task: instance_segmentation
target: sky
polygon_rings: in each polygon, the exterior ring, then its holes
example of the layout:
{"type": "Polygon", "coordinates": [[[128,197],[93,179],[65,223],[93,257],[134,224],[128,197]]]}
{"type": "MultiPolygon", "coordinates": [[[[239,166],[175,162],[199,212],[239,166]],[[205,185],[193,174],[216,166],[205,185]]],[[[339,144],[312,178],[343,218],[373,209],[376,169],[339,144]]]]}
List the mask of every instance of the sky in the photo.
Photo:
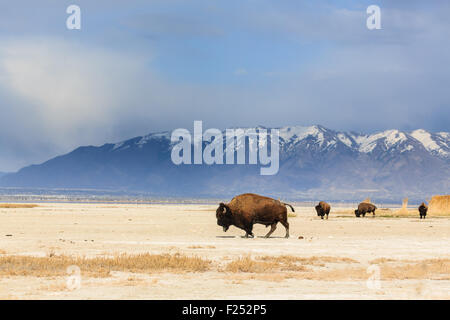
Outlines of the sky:
{"type": "Polygon", "coordinates": [[[32,1],[16,0],[0,2],[0,171],[11,172],[27,165],[39,163],[83,145],[99,145],[159,131],[185,128],[192,130],[194,120],[202,120],[205,128],[250,127],[260,125],[271,127],[319,124],[331,129],[369,133],[393,128],[408,131],[420,128],[435,132],[450,130],[450,2],[445,0],[426,1],[414,0],[379,1],[241,0],[155,0],[151,1],[137,0],[120,1],[108,0],[48,0],[32,1]],[[72,3],[81,8],[81,30],[68,30],[66,26],[67,8],[72,3]],[[381,30],[369,30],[366,25],[368,5],[377,4],[381,10],[381,30]]]}

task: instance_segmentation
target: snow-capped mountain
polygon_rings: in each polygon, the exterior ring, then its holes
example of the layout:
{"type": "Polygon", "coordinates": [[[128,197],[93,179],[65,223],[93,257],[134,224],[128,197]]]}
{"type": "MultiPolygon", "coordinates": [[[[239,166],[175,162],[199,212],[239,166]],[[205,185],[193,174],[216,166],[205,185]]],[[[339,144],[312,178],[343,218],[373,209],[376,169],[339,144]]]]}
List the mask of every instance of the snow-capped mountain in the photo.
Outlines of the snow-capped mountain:
{"type": "Polygon", "coordinates": [[[350,133],[333,131],[320,126],[298,127],[286,127],[280,128],[280,136],[282,144],[292,149],[297,144],[308,139],[314,141],[322,150],[337,148],[341,146],[358,153],[370,154],[376,152],[397,152],[401,153],[411,151],[418,148],[425,148],[430,154],[444,158],[450,157],[450,149],[449,144],[450,138],[450,134],[446,132],[435,133],[430,133],[422,129],[419,129],[409,133],[396,130],[388,130],[368,135],[351,132],[350,133]]]}
{"type": "Polygon", "coordinates": [[[430,153],[439,157],[446,158],[450,157],[450,135],[448,132],[430,133],[422,129],[419,129],[412,132],[411,136],[420,142],[424,146],[426,150],[430,152],[430,153]]]}
{"type": "MultiPolygon", "coordinates": [[[[94,188],[105,188],[146,191],[152,194],[168,196],[226,197],[242,192],[258,192],[274,196],[297,199],[353,200],[369,196],[373,198],[396,200],[406,197],[419,200],[437,193],[447,193],[450,189],[450,136],[448,132],[431,133],[421,129],[410,132],[390,130],[369,134],[336,131],[317,125],[313,126],[289,126],[278,128],[280,135],[280,168],[278,174],[273,176],[259,176],[259,166],[245,165],[174,165],[171,160],[171,132],[152,133],[144,136],[96,147],[80,147],[70,153],[52,159],[42,164],[26,167],[13,174],[8,174],[0,178],[0,186],[35,187],[94,188]]],[[[244,147],[238,144],[234,148],[244,147]]]]}

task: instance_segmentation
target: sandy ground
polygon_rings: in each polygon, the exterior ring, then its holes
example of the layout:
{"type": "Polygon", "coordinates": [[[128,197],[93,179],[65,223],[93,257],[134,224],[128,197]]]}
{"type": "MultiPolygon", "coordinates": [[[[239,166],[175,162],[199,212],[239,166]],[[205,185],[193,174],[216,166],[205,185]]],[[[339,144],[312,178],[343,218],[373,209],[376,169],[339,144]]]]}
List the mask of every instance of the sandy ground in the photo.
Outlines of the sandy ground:
{"type": "MultiPolygon", "coordinates": [[[[440,258],[450,258],[450,218],[439,217],[422,220],[415,218],[370,218],[338,217],[332,213],[329,220],[319,220],[312,208],[296,207],[297,217],[289,218],[291,238],[284,239],[284,229],[280,224],[270,239],[261,238],[269,230],[261,225],[256,225],[254,231],[256,239],[242,239],[243,231],[233,227],[226,233],[216,224],[215,213],[216,206],[202,205],[65,204],[58,203],[52,204],[44,203],[35,208],[11,209],[0,209],[0,256],[17,255],[48,256],[52,254],[77,255],[91,257],[127,253],[179,253],[198,256],[223,264],[245,255],[258,256],[290,255],[303,257],[324,256],[347,257],[356,260],[365,267],[369,267],[372,260],[378,258],[387,258],[401,260],[418,260],[440,258]]],[[[378,287],[368,286],[366,279],[352,280],[309,280],[299,277],[283,279],[252,278],[247,275],[214,270],[200,273],[172,273],[132,274],[124,272],[112,272],[109,278],[81,278],[81,288],[69,290],[66,277],[0,276],[0,298],[5,299],[224,299],[425,299],[429,298],[450,299],[450,281],[448,277],[444,279],[415,279],[383,280],[383,273],[378,287]]]]}

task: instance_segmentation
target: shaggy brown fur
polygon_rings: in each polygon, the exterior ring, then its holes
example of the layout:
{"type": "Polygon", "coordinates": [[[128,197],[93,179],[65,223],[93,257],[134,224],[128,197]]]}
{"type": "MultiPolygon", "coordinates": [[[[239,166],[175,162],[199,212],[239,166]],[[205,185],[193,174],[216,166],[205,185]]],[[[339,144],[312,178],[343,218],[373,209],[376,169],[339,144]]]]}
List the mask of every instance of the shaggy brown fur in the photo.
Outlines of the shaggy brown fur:
{"type": "Polygon", "coordinates": [[[323,201],[320,201],[318,205],[315,206],[315,207],[317,214],[317,215],[321,217],[321,219],[324,219],[324,215],[326,215],[326,219],[328,219],[328,216],[330,212],[331,206],[327,203],[323,201]]]}
{"type": "Polygon", "coordinates": [[[228,230],[229,226],[233,225],[246,231],[245,237],[254,237],[252,230],[254,224],[256,223],[266,225],[266,227],[271,226],[271,230],[264,236],[267,238],[275,231],[277,223],[279,222],[285,227],[286,231],[285,237],[289,238],[289,225],[287,219],[287,211],[286,206],[289,206],[293,212],[294,208],[290,205],[268,197],[261,196],[256,194],[247,193],[236,196],[227,204],[221,203],[216,211],[217,224],[222,227],[225,232],[228,230]]]}
{"type": "Polygon", "coordinates": [[[377,208],[376,206],[370,203],[367,203],[363,202],[358,205],[358,208],[355,212],[356,217],[360,217],[361,215],[365,218],[365,214],[368,213],[372,212],[374,217],[375,215],[375,211],[377,208]]]}
{"type": "Polygon", "coordinates": [[[427,215],[428,207],[423,201],[422,203],[418,208],[420,215],[420,219],[425,219],[426,215],[427,215]]]}

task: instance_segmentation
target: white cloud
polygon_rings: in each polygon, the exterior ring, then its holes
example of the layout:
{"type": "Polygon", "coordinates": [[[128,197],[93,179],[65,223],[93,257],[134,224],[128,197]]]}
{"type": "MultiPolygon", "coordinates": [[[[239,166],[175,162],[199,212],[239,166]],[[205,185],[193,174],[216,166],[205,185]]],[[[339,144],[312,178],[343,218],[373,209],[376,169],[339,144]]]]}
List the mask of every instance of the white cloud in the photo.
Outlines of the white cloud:
{"type": "Polygon", "coordinates": [[[234,73],[235,75],[240,76],[247,75],[248,73],[248,71],[244,68],[239,68],[235,70],[234,73]]]}

